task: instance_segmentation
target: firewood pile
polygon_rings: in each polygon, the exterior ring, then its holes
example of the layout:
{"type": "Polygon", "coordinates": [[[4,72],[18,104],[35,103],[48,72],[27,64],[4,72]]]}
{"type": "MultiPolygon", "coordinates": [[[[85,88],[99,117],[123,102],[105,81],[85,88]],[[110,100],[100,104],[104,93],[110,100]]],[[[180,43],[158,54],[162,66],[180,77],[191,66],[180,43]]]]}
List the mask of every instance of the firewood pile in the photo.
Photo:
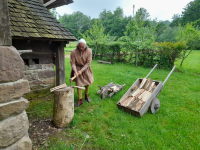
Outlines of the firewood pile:
{"type": "Polygon", "coordinates": [[[125,85],[126,84],[122,85],[121,85],[113,83],[110,83],[106,85],[102,87],[101,86],[97,93],[98,94],[100,95],[102,99],[106,98],[107,97],[111,97],[116,93],[120,91],[125,85]]]}
{"type": "Polygon", "coordinates": [[[143,78],[140,84],[138,85],[140,86],[136,86],[132,88],[130,93],[127,96],[127,97],[120,101],[119,104],[124,107],[128,108],[128,109],[136,111],[140,111],[140,110],[150,97],[152,94],[152,93],[156,87],[156,82],[153,81],[153,80],[145,78],[143,78]]]}

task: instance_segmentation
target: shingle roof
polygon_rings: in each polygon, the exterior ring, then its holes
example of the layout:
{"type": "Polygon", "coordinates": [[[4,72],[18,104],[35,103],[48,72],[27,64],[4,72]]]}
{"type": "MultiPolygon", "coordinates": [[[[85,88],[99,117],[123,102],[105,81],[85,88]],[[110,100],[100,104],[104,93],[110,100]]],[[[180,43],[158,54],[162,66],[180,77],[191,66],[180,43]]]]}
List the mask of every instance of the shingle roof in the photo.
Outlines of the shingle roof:
{"type": "Polygon", "coordinates": [[[41,38],[61,40],[76,40],[76,38],[55,19],[48,10],[48,9],[44,7],[41,1],[42,0],[8,0],[9,13],[11,25],[11,32],[12,38],[41,38]]]}

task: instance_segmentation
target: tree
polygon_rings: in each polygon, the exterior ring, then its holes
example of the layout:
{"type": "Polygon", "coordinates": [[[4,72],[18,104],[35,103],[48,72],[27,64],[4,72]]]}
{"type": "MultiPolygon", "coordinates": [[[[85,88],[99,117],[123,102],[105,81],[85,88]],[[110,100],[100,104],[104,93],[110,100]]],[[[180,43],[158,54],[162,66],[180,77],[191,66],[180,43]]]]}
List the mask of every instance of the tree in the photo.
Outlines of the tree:
{"type": "Polygon", "coordinates": [[[108,35],[116,37],[116,39],[117,39],[122,36],[124,35],[125,28],[129,21],[130,21],[130,17],[124,17],[123,11],[119,6],[113,13],[110,11],[105,10],[100,13],[99,18],[101,21],[105,29],[105,33],[110,34],[108,35]]]}
{"type": "Polygon", "coordinates": [[[133,54],[135,54],[135,63],[137,67],[140,50],[146,49],[150,49],[152,45],[152,44],[155,40],[155,28],[153,24],[153,23],[148,20],[148,15],[147,11],[144,10],[146,9],[139,9],[139,12],[136,12],[136,16],[130,21],[126,27],[125,34],[125,36],[121,38],[121,40],[127,43],[126,46],[130,52],[130,56],[129,60],[132,60],[133,54]]]}
{"type": "Polygon", "coordinates": [[[172,21],[170,25],[171,27],[178,26],[182,24],[182,20],[181,15],[177,14],[176,14],[172,17],[172,21]]]}
{"type": "Polygon", "coordinates": [[[60,17],[55,8],[53,8],[49,10],[52,15],[57,19],[60,17]]]}
{"type": "Polygon", "coordinates": [[[73,14],[69,15],[66,14],[60,17],[59,20],[64,26],[65,27],[71,32],[78,38],[80,38],[81,34],[82,33],[83,33],[88,30],[91,26],[91,18],[85,15],[81,12],[77,11],[79,12],[74,12],[73,14]]]}
{"type": "Polygon", "coordinates": [[[99,46],[98,48],[99,43],[104,43],[108,42],[109,36],[104,33],[105,30],[103,26],[100,21],[101,20],[95,19],[97,20],[93,20],[93,22],[92,27],[83,34],[82,33],[83,38],[85,38],[88,42],[89,43],[93,43],[91,44],[95,45],[94,52],[94,58],[95,58],[97,51],[98,49],[99,51],[99,46]]]}
{"type": "Polygon", "coordinates": [[[177,35],[177,40],[183,42],[185,42],[187,46],[187,49],[184,50],[181,57],[181,61],[180,65],[181,67],[185,59],[189,56],[193,49],[195,49],[200,48],[200,31],[196,29],[191,25],[193,24],[188,24],[185,26],[180,28],[180,29],[177,35]],[[188,49],[190,50],[187,50],[188,49]]]}
{"type": "Polygon", "coordinates": [[[192,1],[187,5],[182,14],[182,20],[183,24],[186,24],[197,20],[200,19],[200,0],[196,0],[192,1]]]}
{"type": "Polygon", "coordinates": [[[179,27],[172,27],[168,26],[168,27],[164,29],[160,35],[158,35],[156,41],[159,42],[175,42],[176,40],[176,36],[179,29],[179,27]]]}
{"type": "Polygon", "coordinates": [[[145,8],[141,8],[139,9],[138,9],[135,16],[135,20],[138,22],[143,22],[149,20],[149,16],[150,16],[146,9],[145,8]]]}

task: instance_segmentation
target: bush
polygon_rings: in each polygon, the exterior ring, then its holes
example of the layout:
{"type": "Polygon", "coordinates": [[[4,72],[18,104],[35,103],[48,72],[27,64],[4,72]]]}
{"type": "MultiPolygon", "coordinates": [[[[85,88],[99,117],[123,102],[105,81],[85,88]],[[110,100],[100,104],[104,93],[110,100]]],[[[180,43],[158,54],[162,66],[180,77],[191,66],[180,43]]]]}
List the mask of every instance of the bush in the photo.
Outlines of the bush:
{"type": "Polygon", "coordinates": [[[154,44],[156,49],[157,60],[156,60],[159,66],[161,66],[163,68],[169,68],[173,67],[174,63],[175,63],[176,59],[180,57],[183,50],[186,49],[186,44],[183,42],[162,42],[160,43],[156,43],[154,44]]]}
{"type": "Polygon", "coordinates": [[[181,56],[182,51],[186,49],[186,44],[183,42],[165,42],[155,43],[153,44],[153,48],[136,50],[134,49],[124,49],[127,47],[127,43],[119,42],[112,42],[110,43],[89,43],[89,45],[93,50],[93,58],[95,59],[99,59],[112,62],[122,62],[135,63],[135,65],[147,67],[151,67],[156,64],[158,64],[160,68],[169,68],[173,67],[175,60],[181,56]],[[134,56],[131,56],[133,52],[134,56]]]}
{"type": "Polygon", "coordinates": [[[93,50],[93,58],[95,59],[99,59],[112,62],[112,63],[115,62],[123,62],[125,57],[124,56],[121,50],[123,45],[123,43],[119,42],[102,43],[98,42],[99,43],[95,42],[97,43],[88,43],[89,47],[91,47],[93,50]]]}

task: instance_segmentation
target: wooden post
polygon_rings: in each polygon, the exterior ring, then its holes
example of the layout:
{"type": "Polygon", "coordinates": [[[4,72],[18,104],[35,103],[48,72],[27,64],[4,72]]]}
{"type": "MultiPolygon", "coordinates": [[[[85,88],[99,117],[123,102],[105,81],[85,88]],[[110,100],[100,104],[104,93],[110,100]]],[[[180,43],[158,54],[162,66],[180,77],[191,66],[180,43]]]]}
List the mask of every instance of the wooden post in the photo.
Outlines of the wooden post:
{"type": "Polygon", "coordinates": [[[10,26],[9,28],[10,24],[9,20],[8,5],[8,0],[0,0],[0,46],[11,46],[12,44],[12,40],[10,30],[10,26]]]}
{"type": "Polygon", "coordinates": [[[56,84],[57,86],[65,83],[65,63],[64,48],[64,43],[62,43],[58,45],[58,48],[56,52],[56,84]]]}

